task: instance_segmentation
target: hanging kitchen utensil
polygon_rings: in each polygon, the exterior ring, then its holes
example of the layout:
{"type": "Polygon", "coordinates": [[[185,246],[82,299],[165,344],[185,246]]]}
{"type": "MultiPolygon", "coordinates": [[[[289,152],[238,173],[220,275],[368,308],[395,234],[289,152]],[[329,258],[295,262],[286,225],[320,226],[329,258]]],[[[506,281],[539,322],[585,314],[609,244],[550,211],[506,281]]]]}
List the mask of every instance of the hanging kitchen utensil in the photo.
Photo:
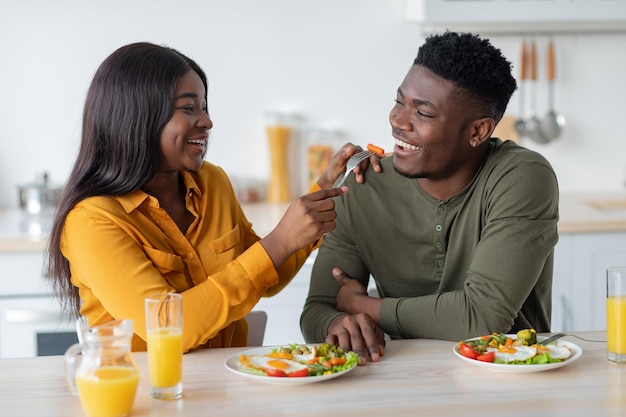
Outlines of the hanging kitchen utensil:
{"type": "Polygon", "coordinates": [[[525,132],[527,137],[538,143],[546,143],[547,141],[543,136],[540,127],[541,121],[537,115],[537,63],[536,44],[535,40],[532,40],[530,48],[529,62],[530,72],[529,76],[530,80],[530,87],[531,99],[530,106],[531,114],[525,124],[525,132]]]}
{"type": "Polygon", "coordinates": [[[560,136],[560,135],[565,124],[565,117],[555,111],[554,100],[554,82],[556,69],[555,66],[555,58],[554,45],[552,40],[550,40],[547,49],[547,65],[548,95],[548,112],[542,120],[541,123],[541,129],[544,139],[550,141],[560,136]]]}
{"type": "Polygon", "coordinates": [[[519,102],[518,117],[514,124],[514,128],[521,138],[526,134],[525,126],[524,114],[525,102],[525,97],[524,92],[525,92],[527,57],[526,43],[523,39],[521,48],[520,67],[520,71],[519,88],[518,92],[519,96],[519,102]]]}

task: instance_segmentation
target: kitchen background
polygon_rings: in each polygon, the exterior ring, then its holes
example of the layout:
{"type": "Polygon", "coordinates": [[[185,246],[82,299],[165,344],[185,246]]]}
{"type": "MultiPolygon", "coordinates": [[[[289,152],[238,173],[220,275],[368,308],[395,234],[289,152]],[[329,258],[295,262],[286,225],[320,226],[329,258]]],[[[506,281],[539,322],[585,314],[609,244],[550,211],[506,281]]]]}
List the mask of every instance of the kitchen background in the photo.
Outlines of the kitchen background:
{"type": "MultiPolygon", "coordinates": [[[[214,124],[207,159],[223,167],[234,178],[269,179],[269,153],[264,126],[267,111],[287,111],[297,114],[302,129],[331,129],[341,142],[350,141],[364,146],[371,142],[390,150],[393,146],[387,117],[398,87],[425,37],[422,26],[407,17],[407,0],[324,0],[306,1],[272,0],[189,0],[185,2],[150,0],[27,0],[17,1],[0,0],[0,208],[17,207],[17,185],[32,182],[39,171],[48,171],[53,181],[64,182],[78,148],[83,100],[95,70],[105,57],[124,43],[149,41],[173,47],[195,59],[205,70],[209,79],[209,108],[214,124]]],[[[523,138],[521,143],[544,154],[554,166],[563,192],[574,192],[623,190],[626,178],[626,130],[624,126],[626,83],[626,31],[581,31],[574,27],[564,32],[548,32],[550,26],[534,32],[530,24],[511,27],[513,32],[492,34],[478,28],[474,32],[483,33],[514,63],[517,78],[521,40],[535,38],[539,59],[537,105],[540,117],[546,113],[545,49],[549,38],[554,39],[556,50],[555,108],[568,119],[563,135],[549,144],[538,144],[523,138]]],[[[542,17],[533,9],[532,3],[571,4],[571,0],[528,0],[529,16],[542,17]]],[[[516,92],[508,109],[513,117],[519,113],[519,100],[516,92]]],[[[625,3],[621,0],[601,0],[594,4],[601,8],[603,3],[625,3]]],[[[488,14],[493,1],[481,2],[488,14]]]]}
{"type": "MultiPolygon", "coordinates": [[[[0,282],[0,358],[62,353],[76,338],[74,324],[62,313],[42,272],[50,210],[34,215],[18,209],[18,187],[24,190],[45,170],[56,187],[65,182],[79,147],[83,101],[90,82],[99,64],[119,46],[140,40],[169,45],[192,57],[204,68],[209,79],[209,107],[213,122],[207,159],[224,168],[239,189],[269,182],[271,152],[266,131],[269,112],[285,112],[296,116],[296,128],[290,150],[292,193],[304,193],[304,143],[314,142],[375,144],[389,150],[393,147],[388,118],[398,88],[427,33],[455,21],[452,27],[486,35],[514,63],[514,74],[518,77],[522,42],[536,42],[538,57],[537,82],[524,82],[525,104],[520,103],[521,88],[512,98],[506,122],[499,126],[505,138],[513,138],[512,123],[519,114],[529,117],[534,90],[538,117],[547,113],[546,48],[553,39],[556,52],[555,109],[567,119],[561,137],[542,145],[522,136],[521,143],[545,155],[555,168],[561,187],[559,242],[555,249],[552,331],[605,330],[605,275],[607,267],[626,264],[626,147],[624,123],[626,84],[626,0],[188,0],[184,2],[157,0],[0,0],[0,263],[4,275],[0,282]],[[447,23],[434,26],[438,16],[447,23]]],[[[264,344],[300,343],[299,315],[308,291],[312,255],[284,292],[262,301],[254,308],[268,313],[264,344]]],[[[260,236],[272,229],[286,208],[284,204],[244,204],[244,210],[260,236]]]]}

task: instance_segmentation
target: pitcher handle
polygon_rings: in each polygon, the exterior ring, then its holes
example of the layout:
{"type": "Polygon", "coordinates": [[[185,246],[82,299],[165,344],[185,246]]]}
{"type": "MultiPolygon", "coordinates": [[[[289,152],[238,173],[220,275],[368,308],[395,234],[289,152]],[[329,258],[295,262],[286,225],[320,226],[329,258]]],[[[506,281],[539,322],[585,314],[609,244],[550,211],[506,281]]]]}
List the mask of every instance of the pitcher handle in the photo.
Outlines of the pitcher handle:
{"type": "Polygon", "coordinates": [[[76,331],[79,342],[79,343],[83,343],[83,337],[84,333],[88,330],[89,326],[86,317],[82,316],[81,316],[77,318],[75,323],[76,327],[76,331]]]}
{"type": "Polygon", "coordinates": [[[73,395],[78,396],[79,394],[76,383],[76,377],[75,379],[76,372],[82,360],[83,348],[81,344],[78,343],[73,345],[68,348],[64,355],[66,363],[66,377],[68,386],[70,390],[73,395]]]}

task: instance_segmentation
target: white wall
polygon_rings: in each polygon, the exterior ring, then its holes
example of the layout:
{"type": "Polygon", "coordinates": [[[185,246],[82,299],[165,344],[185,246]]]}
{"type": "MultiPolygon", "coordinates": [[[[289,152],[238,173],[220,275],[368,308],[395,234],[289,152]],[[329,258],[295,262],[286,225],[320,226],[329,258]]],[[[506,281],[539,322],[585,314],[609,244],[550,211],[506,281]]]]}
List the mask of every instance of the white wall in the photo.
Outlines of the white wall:
{"type": "MultiPolygon", "coordinates": [[[[26,0],[18,1],[0,0],[0,208],[17,206],[17,185],[31,182],[39,171],[48,170],[54,180],[63,181],[69,173],[78,146],[83,99],[94,72],[104,58],[122,44],[146,40],[171,46],[192,57],[206,70],[209,80],[209,108],[214,124],[207,159],[225,168],[231,176],[268,177],[269,163],[262,115],[269,110],[291,110],[304,117],[306,126],[340,128],[345,134],[345,139],[363,145],[372,142],[391,149],[392,145],[387,117],[399,85],[423,40],[417,25],[406,20],[403,0],[189,0],[182,2],[148,0],[26,0]]],[[[626,175],[626,145],[623,121],[626,78],[623,74],[626,63],[625,34],[556,36],[558,71],[556,106],[568,119],[565,135],[549,145],[524,144],[543,153],[555,165],[562,191],[613,190],[623,188],[626,175]]],[[[490,38],[516,64],[518,60],[520,37],[496,36],[490,38]]],[[[517,97],[512,98],[510,112],[517,112],[517,97]]]]}

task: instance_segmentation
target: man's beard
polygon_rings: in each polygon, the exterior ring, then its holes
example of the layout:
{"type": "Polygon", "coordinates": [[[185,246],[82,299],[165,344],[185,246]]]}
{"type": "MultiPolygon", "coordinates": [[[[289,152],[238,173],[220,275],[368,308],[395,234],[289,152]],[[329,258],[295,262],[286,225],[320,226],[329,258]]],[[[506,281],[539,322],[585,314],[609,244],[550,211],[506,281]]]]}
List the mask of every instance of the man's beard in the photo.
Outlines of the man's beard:
{"type": "Polygon", "coordinates": [[[395,164],[392,164],[392,166],[395,172],[402,176],[406,178],[413,179],[423,178],[423,174],[418,173],[414,174],[409,174],[401,171],[396,168],[395,164]]]}

